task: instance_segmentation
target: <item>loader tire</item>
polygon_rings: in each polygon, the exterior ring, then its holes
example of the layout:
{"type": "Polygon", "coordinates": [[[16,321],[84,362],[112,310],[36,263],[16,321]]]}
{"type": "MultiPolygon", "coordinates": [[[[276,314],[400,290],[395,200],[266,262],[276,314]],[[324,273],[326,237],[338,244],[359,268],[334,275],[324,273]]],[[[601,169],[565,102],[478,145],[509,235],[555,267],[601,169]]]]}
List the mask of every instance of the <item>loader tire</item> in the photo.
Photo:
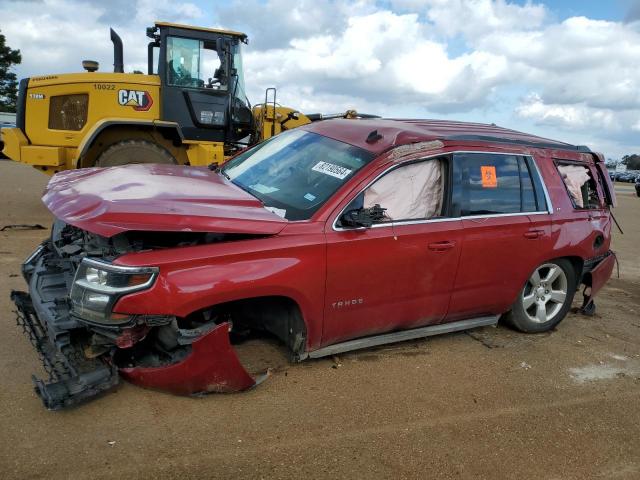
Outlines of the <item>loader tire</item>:
{"type": "Polygon", "coordinates": [[[149,141],[143,140],[135,140],[131,139],[118,142],[108,147],[98,158],[95,166],[100,167],[108,167],[125,165],[130,164],[146,164],[150,163],[163,164],[177,164],[176,160],[166,149],[159,145],[149,141]]]}

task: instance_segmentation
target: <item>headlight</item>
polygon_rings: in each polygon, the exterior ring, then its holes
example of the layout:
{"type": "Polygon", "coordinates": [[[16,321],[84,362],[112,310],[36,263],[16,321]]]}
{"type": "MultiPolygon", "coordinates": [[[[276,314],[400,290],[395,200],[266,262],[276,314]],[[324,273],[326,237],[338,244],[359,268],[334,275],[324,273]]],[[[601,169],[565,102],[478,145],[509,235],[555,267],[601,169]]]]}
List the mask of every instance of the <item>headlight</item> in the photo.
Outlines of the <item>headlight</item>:
{"type": "Polygon", "coordinates": [[[158,267],[126,267],[113,265],[102,261],[85,258],[76,271],[73,286],[71,290],[72,314],[82,319],[98,323],[112,325],[126,323],[131,319],[127,316],[112,314],[112,309],[117,300],[125,294],[150,288],[154,283],[158,273],[158,267]]]}

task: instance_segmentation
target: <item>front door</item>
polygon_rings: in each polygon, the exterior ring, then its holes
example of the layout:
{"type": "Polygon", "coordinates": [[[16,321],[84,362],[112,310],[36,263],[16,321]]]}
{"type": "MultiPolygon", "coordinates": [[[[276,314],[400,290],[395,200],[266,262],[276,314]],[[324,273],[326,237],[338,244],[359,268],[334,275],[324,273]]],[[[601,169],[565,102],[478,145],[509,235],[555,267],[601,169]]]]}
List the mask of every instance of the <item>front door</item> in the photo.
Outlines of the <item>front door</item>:
{"type": "Polygon", "coordinates": [[[325,304],[325,318],[322,341],[323,346],[354,338],[441,322],[446,315],[461,249],[462,223],[460,219],[444,218],[443,183],[446,159],[434,159],[399,167],[389,172],[357,197],[351,205],[368,207],[378,204],[387,210],[387,217],[368,228],[355,229],[333,224],[332,218],[326,231],[327,245],[327,280],[325,304]]]}

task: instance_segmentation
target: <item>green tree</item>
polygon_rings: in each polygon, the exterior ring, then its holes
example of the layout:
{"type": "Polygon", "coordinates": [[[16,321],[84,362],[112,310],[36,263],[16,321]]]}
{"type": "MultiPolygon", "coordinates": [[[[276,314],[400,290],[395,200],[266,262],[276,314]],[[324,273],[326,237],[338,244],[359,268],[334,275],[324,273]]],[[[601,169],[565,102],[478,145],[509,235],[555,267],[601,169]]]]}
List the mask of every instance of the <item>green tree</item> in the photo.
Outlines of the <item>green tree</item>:
{"type": "Polygon", "coordinates": [[[640,170],[640,155],[636,154],[632,154],[630,155],[623,155],[621,163],[625,165],[626,165],[628,170],[640,170]]]}
{"type": "Polygon", "coordinates": [[[0,33],[0,111],[9,112],[15,112],[17,101],[17,86],[18,84],[16,74],[10,71],[13,65],[20,64],[22,59],[20,51],[11,49],[6,43],[6,39],[4,35],[0,33]]]}

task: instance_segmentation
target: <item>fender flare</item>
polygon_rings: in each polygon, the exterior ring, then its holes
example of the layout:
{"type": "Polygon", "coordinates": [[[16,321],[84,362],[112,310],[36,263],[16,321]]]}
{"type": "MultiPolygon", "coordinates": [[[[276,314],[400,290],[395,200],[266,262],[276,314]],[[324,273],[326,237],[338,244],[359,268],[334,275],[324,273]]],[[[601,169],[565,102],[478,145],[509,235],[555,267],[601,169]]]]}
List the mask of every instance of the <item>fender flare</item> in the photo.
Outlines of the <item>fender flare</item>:
{"type": "Polygon", "coordinates": [[[77,168],[78,162],[84,157],[95,140],[103,131],[113,126],[147,126],[156,129],[172,129],[177,132],[181,140],[185,139],[179,123],[174,122],[155,120],[139,120],[127,118],[111,118],[101,120],[95,123],[91,130],[87,133],[77,148],[78,154],[74,160],[74,168],[77,168]]]}

